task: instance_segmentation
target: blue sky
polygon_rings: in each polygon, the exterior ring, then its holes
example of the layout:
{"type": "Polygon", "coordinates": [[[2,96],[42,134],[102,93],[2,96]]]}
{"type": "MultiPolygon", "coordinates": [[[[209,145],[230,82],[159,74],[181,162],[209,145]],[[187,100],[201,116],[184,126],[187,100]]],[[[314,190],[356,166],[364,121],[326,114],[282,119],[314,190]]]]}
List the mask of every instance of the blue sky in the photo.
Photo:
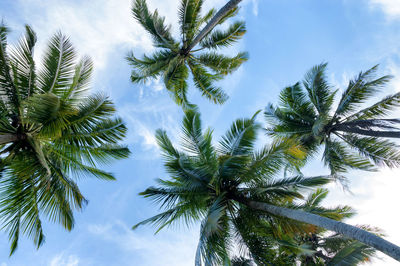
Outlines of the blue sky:
{"type": "MultiPolygon", "coordinates": [[[[132,225],[157,212],[157,206],[141,198],[136,194],[154,183],[154,179],[166,177],[158,149],[155,144],[154,131],[158,128],[165,128],[173,140],[178,140],[182,112],[172,101],[159,82],[155,81],[144,86],[131,84],[129,80],[130,70],[124,59],[125,54],[132,49],[136,55],[151,51],[151,40],[130,15],[130,0],[94,0],[90,1],[68,0],[0,0],[0,16],[13,30],[8,39],[14,44],[21,34],[25,23],[32,25],[39,39],[35,57],[38,62],[49,38],[58,30],[68,35],[81,55],[90,55],[96,64],[92,90],[105,91],[116,103],[120,114],[128,124],[129,132],[126,142],[132,150],[131,158],[104,168],[114,172],[118,180],[114,182],[106,182],[92,179],[78,181],[82,191],[89,200],[89,204],[83,212],[76,214],[76,225],[72,232],[66,232],[57,224],[45,223],[46,244],[37,251],[30,240],[23,239],[15,256],[8,258],[9,245],[6,234],[0,232],[0,266],[19,265],[49,265],[53,266],[100,265],[141,265],[145,266],[172,265],[180,266],[193,264],[199,226],[194,225],[189,230],[181,226],[169,228],[156,235],[151,227],[142,227],[135,231],[129,230],[132,225]]],[[[330,81],[341,89],[352,76],[377,64],[381,64],[380,73],[396,75],[385,94],[400,90],[400,0],[244,0],[239,16],[247,21],[248,31],[243,40],[225,53],[245,50],[250,53],[250,60],[236,72],[221,82],[222,86],[231,97],[223,106],[216,106],[202,99],[199,93],[191,91],[189,98],[199,104],[204,124],[213,128],[216,140],[226,130],[235,118],[250,116],[266,106],[268,102],[276,102],[279,89],[299,81],[310,67],[321,62],[328,62],[330,81]]],[[[373,174],[355,172],[350,175],[352,195],[334,184],[327,205],[348,204],[358,210],[358,215],[347,222],[354,224],[370,224],[384,229],[390,240],[400,245],[400,230],[396,222],[397,190],[400,184],[400,171],[383,170],[373,174]]],[[[179,0],[148,0],[151,9],[157,7],[170,24],[176,25],[176,13],[179,0]]],[[[206,0],[205,7],[221,7],[226,0],[206,0]]],[[[315,162],[305,170],[310,174],[320,171],[319,163],[315,162]]],[[[374,265],[389,265],[394,262],[388,259],[374,261],[374,265]]]]}

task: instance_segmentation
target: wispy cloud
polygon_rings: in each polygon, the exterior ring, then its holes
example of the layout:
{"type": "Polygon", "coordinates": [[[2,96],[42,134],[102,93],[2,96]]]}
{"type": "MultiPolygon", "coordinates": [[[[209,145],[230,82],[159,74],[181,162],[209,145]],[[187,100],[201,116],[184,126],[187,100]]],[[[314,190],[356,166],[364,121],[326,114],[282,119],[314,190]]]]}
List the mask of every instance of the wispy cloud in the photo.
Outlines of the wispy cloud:
{"type": "MultiPolygon", "coordinates": [[[[400,238],[398,224],[397,222],[387,218],[393,211],[397,207],[398,195],[397,189],[400,185],[400,170],[394,170],[384,169],[379,172],[371,174],[359,172],[353,172],[350,186],[352,194],[343,192],[339,186],[331,187],[327,202],[327,206],[345,204],[349,205],[357,210],[357,215],[347,221],[351,224],[366,224],[378,227],[384,230],[387,235],[387,239],[395,244],[400,244],[400,238]]],[[[396,261],[382,254],[381,257],[386,258],[383,260],[378,260],[374,259],[373,265],[395,265],[396,261]]]]}
{"type": "Polygon", "coordinates": [[[79,51],[84,54],[89,54],[94,60],[96,68],[102,68],[106,66],[107,58],[111,52],[119,47],[139,48],[147,51],[151,46],[151,41],[142,28],[134,22],[130,12],[131,0],[125,0],[109,1],[105,0],[89,1],[68,1],[64,0],[58,1],[32,0],[19,0],[20,10],[26,20],[25,22],[31,24],[38,33],[38,47],[37,51],[42,52],[47,42],[47,38],[55,32],[59,30],[71,37],[72,41],[77,45],[79,51]]]}
{"type": "Polygon", "coordinates": [[[132,256],[137,262],[139,255],[141,260],[141,265],[159,265],[160,261],[163,261],[163,265],[185,266],[188,265],[193,264],[193,258],[198,236],[194,231],[187,231],[186,234],[172,234],[167,232],[163,232],[156,235],[148,234],[140,234],[136,231],[132,231],[126,224],[120,221],[117,221],[112,224],[93,224],[88,227],[88,231],[92,234],[99,237],[104,240],[112,243],[118,246],[132,256]]]}
{"type": "Polygon", "coordinates": [[[80,261],[80,259],[75,255],[66,255],[63,253],[62,253],[55,255],[50,261],[49,266],[78,266],[80,261]]]}
{"type": "MultiPolygon", "coordinates": [[[[107,63],[108,56],[117,49],[137,49],[143,51],[148,51],[152,49],[151,39],[141,26],[133,19],[131,12],[132,0],[117,0],[75,1],[63,0],[57,1],[35,0],[17,0],[20,14],[26,21],[22,22],[31,24],[37,32],[39,36],[37,51],[42,52],[47,42],[47,38],[59,30],[71,37],[72,41],[78,46],[80,52],[84,54],[88,54],[94,59],[96,68],[104,68],[107,63]]],[[[172,0],[168,1],[160,0],[147,0],[150,10],[158,9],[160,14],[166,17],[166,22],[172,24],[175,34],[178,34],[179,30],[177,26],[177,8],[179,5],[180,0],[172,0]]],[[[207,10],[212,7],[221,7],[226,2],[223,0],[216,0],[214,1],[205,1],[204,10],[207,10]]],[[[14,17],[5,17],[13,25],[21,27],[21,22],[14,21],[14,17]]],[[[257,9],[257,0],[252,0],[255,12],[257,9]]]]}
{"type": "Polygon", "coordinates": [[[151,155],[153,157],[158,157],[159,152],[155,137],[155,131],[160,128],[166,130],[171,135],[176,135],[179,131],[180,119],[176,119],[181,116],[181,111],[179,107],[175,105],[165,91],[162,91],[158,89],[157,85],[153,86],[151,85],[140,88],[140,94],[141,96],[135,104],[127,103],[119,107],[119,113],[127,123],[129,128],[127,143],[135,145],[139,144],[141,148],[149,152],[154,151],[151,155]]]}
{"type": "Polygon", "coordinates": [[[258,16],[258,8],[259,0],[252,0],[252,6],[253,4],[252,10],[254,15],[257,16],[258,16]]]}
{"type": "Polygon", "coordinates": [[[398,0],[370,0],[370,6],[373,8],[379,8],[387,15],[389,19],[400,19],[400,1],[398,0]]]}

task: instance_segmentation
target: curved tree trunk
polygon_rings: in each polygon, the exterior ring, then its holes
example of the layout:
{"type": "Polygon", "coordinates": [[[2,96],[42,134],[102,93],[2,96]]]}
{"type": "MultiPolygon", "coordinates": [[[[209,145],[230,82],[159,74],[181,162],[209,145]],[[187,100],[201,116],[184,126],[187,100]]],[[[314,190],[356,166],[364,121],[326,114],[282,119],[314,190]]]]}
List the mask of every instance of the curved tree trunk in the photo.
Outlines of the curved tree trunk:
{"type": "Polygon", "coordinates": [[[13,134],[0,134],[0,145],[1,145],[13,142],[17,140],[18,140],[18,136],[13,134]]]}
{"type": "Polygon", "coordinates": [[[361,242],[376,249],[397,260],[400,261],[400,247],[399,247],[384,239],[357,227],[350,225],[324,217],[319,216],[314,214],[299,210],[285,208],[272,205],[266,203],[252,201],[242,202],[253,209],[264,211],[275,215],[314,225],[325,229],[333,231],[361,242]]]}
{"type": "Polygon", "coordinates": [[[208,34],[217,24],[221,19],[223,17],[228,14],[230,10],[231,10],[237,6],[241,0],[230,0],[226,5],[221,8],[209,22],[196,37],[188,47],[186,48],[186,52],[190,51],[208,34]]]}
{"type": "Polygon", "coordinates": [[[332,131],[340,131],[349,133],[353,133],[368,136],[377,137],[396,138],[400,138],[400,130],[392,130],[397,128],[392,125],[395,124],[399,124],[400,120],[396,119],[370,119],[366,120],[359,120],[338,124],[333,127],[332,131]],[[376,128],[389,129],[387,130],[375,130],[371,128],[376,128]]]}

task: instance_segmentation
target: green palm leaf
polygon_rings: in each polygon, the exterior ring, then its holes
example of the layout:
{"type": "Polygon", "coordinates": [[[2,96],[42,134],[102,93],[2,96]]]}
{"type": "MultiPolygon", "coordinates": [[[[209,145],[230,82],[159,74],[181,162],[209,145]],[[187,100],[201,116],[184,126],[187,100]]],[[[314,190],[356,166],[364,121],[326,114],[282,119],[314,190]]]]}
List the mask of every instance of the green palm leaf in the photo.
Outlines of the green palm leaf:
{"type": "Polygon", "coordinates": [[[389,147],[390,143],[381,138],[398,138],[400,134],[398,126],[398,119],[382,119],[399,106],[400,94],[393,94],[372,105],[359,110],[362,105],[385,86],[392,77],[388,76],[376,77],[377,66],[361,73],[351,81],[338,102],[338,106],[334,109],[332,105],[336,91],[333,91],[326,77],[326,71],[327,63],[314,66],[306,75],[302,84],[298,83],[283,89],[280,94],[278,107],[269,103],[264,113],[268,123],[266,127],[267,133],[279,141],[294,141],[299,143],[308,154],[305,158],[309,158],[317,154],[320,146],[324,145],[323,160],[335,176],[344,180],[343,173],[348,172],[350,168],[371,171],[375,171],[377,166],[385,165],[391,167],[398,165],[396,161],[396,146],[389,147]]]}
{"type": "Polygon", "coordinates": [[[236,42],[244,35],[246,31],[245,22],[243,21],[237,21],[229,27],[226,31],[216,30],[209,34],[209,36],[204,39],[200,42],[200,46],[203,48],[213,48],[213,49],[230,46],[231,45],[236,42]]]}
{"type": "MultiPolygon", "coordinates": [[[[202,15],[203,0],[181,0],[178,12],[178,19],[181,36],[178,42],[173,39],[170,32],[170,27],[165,25],[163,17],[159,16],[157,10],[151,13],[148,8],[145,0],[135,0],[132,8],[133,16],[153,38],[154,46],[160,48],[150,55],[144,55],[141,59],[129,53],[126,58],[128,62],[132,67],[131,78],[132,83],[143,83],[149,80],[162,78],[165,86],[173,100],[185,110],[196,108],[187,98],[188,80],[191,75],[195,85],[206,98],[215,103],[222,104],[229,98],[225,92],[214,84],[226,75],[232,73],[242,65],[248,58],[247,53],[239,53],[235,56],[230,57],[208,51],[219,47],[228,47],[240,39],[245,33],[245,25],[242,21],[234,23],[225,31],[214,29],[201,38],[201,30],[217,13],[213,8],[202,15]],[[199,38],[203,39],[203,47],[196,50],[192,49],[199,38]],[[209,50],[204,53],[199,52],[203,50],[209,50]]],[[[221,25],[229,18],[237,15],[237,7],[233,6],[215,25],[221,25]]]]}
{"type": "Polygon", "coordinates": [[[38,73],[38,83],[41,90],[45,92],[53,93],[59,96],[61,96],[66,89],[68,88],[69,82],[74,72],[74,64],[76,57],[76,53],[69,39],[60,32],[58,32],[51,40],[45,53],[43,66],[42,70],[38,73]]]}
{"type": "Polygon", "coordinates": [[[153,40],[156,47],[169,48],[173,49],[177,47],[176,46],[170,32],[170,26],[166,26],[164,17],[159,16],[157,9],[152,15],[149,11],[145,0],[136,0],[133,4],[132,11],[133,15],[135,18],[151,36],[153,40]]]}
{"type": "Polygon", "coordinates": [[[25,27],[26,33],[16,46],[6,48],[7,27],[0,25],[0,135],[3,141],[0,146],[1,162],[0,198],[0,227],[8,233],[11,244],[10,255],[16,251],[21,234],[31,237],[37,247],[41,246],[45,239],[42,224],[43,217],[62,226],[69,231],[74,227],[74,210],[81,210],[87,202],[74,180],[82,177],[93,176],[108,180],[115,180],[113,175],[98,168],[98,164],[108,163],[115,159],[128,158],[129,149],[119,143],[126,135],[126,127],[120,118],[114,117],[115,108],[112,102],[102,94],[87,95],[93,64],[88,56],[76,62],[75,50],[67,38],[59,32],[52,38],[45,54],[42,70],[37,74],[33,57],[36,35],[29,26],[25,27]]]}
{"type": "Polygon", "coordinates": [[[377,92],[386,85],[391,78],[391,76],[384,76],[377,79],[373,79],[376,73],[378,66],[375,66],[365,72],[361,72],[355,80],[351,80],[346,90],[344,91],[335,113],[335,115],[345,115],[356,110],[356,108],[359,104],[363,103],[370,98],[377,92]]]}

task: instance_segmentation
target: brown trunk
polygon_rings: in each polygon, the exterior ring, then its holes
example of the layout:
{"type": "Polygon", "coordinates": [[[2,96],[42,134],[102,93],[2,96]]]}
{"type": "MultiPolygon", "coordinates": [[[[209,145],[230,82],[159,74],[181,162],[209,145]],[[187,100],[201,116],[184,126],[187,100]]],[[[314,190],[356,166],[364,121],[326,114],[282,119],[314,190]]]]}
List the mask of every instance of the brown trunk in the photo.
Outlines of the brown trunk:
{"type": "Polygon", "coordinates": [[[18,136],[13,134],[0,134],[0,145],[1,145],[13,142],[17,140],[18,140],[18,136]]]}

